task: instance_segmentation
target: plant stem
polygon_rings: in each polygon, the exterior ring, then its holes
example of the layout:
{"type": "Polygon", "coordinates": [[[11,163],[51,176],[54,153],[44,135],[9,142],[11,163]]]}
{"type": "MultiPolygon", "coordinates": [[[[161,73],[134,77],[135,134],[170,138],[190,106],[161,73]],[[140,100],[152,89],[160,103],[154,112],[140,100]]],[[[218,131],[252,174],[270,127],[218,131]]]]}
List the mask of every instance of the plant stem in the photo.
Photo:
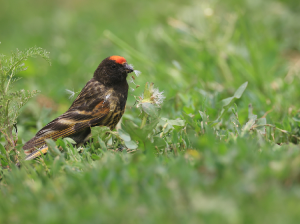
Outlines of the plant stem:
{"type": "Polygon", "coordinates": [[[13,76],[13,73],[17,65],[19,64],[24,60],[28,58],[29,57],[25,57],[25,56],[21,58],[11,66],[7,73],[7,74],[11,74],[10,75],[5,91],[5,95],[7,93],[9,85],[10,85],[10,82],[13,76]]]}
{"type": "Polygon", "coordinates": [[[145,113],[144,118],[143,116],[142,122],[140,127],[141,129],[145,126],[148,116],[149,115],[145,113]]]}
{"type": "Polygon", "coordinates": [[[289,133],[288,131],[281,129],[273,125],[269,124],[264,124],[260,125],[254,125],[253,128],[250,129],[254,129],[258,127],[270,127],[274,128],[279,131],[286,134],[291,134],[289,135],[297,139],[298,140],[300,140],[300,137],[297,136],[289,133]]]}

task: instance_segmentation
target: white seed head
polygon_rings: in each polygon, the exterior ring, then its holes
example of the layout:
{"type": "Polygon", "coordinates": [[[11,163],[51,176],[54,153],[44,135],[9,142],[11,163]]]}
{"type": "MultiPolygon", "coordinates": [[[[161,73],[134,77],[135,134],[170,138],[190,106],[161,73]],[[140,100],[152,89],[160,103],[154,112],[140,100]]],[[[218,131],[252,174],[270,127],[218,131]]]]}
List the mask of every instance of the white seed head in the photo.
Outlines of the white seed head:
{"type": "Polygon", "coordinates": [[[158,89],[154,89],[153,92],[152,96],[153,98],[154,103],[158,106],[160,106],[163,102],[165,98],[164,94],[163,96],[164,91],[159,92],[159,91],[158,89]]]}
{"type": "Polygon", "coordinates": [[[66,90],[67,94],[71,95],[69,97],[69,99],[72,99],[74,97],[75,93],[74,91],[67,89],[66,90]]]}
{"type": "Polygon", "coordinates": [[[134,70],[135,75],[138,77],[141,73],[139,70],[134,70]]]}
{"type": "Polygon", "coordinates": [[[131,76],[129,82],[132,83],[136,85],[136,83],[135,83],[133,78],[131,76]]]}
{"type": "Polygon", "coordinates": [[[138,107],[142,106],[140,105],[146,102],[151,103],[158,107],[160,107],[163,102],[165,98],[166,97],[162,94],[165,92],[161,91],[161,93],[157,88],[153,88],[150,93],[150,98],[146,99],[144,98],[144,94],[142,94],[139,98],[138,96],[137,103],[136,107],[138,107]]]}

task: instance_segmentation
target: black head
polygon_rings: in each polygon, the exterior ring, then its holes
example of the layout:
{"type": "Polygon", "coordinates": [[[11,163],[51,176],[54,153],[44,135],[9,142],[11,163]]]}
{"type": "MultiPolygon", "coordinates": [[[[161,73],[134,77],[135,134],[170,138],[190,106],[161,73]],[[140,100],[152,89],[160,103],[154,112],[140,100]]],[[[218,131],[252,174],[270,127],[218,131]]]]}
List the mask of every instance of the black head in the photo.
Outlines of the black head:
{"type": "Polygon", "coordinates": [[[129,65],[127,64],[126,59],[120,56],[110,56],[103,60],[95,71],[94,76],[95,79],[101,82],[105,85],[112,85],[124,82],[126,82],[127,74],[133,72],[133,68],[129,65]]]}

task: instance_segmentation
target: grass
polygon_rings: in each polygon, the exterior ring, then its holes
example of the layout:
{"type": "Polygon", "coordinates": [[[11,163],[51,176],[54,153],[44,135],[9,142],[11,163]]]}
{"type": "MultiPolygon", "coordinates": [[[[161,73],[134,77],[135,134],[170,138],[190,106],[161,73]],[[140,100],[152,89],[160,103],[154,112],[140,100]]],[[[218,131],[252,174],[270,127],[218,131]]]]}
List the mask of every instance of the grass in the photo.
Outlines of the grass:
{"type": "Polygon", "coordinates": [[[15,48],[24,49],[37,45],[51,52],[52,67],[40,59],[31,59],[26,62],[28,69],[18,74],[22,79],[15,83],[14,89],[41,90],[20,112],[18,119],[18,147],[34,136],[37,130],[65,111],[71,104],[65,89],[79,91],[90,78],[98,63],[106,56],[116,54],[121,55],[143,73],[129,86],[137,90],[130,92],[120,131],[105,134],[106,130],[96,128],[93,132],[94,142],[81,149],[73,148],[68,139],[49,143],[50,153],[38,160],[26,163],[19,169],[13,167],[1,170],[0,195],[0,223],[213,223],[299,223],[298,203],[300,194],[299,179],[300,175],[299,124],[300,118],[299,39],[300,35],[299,8],[295,1],[268,0],[259,2],[230,0],[189,1],[184,3],[179,1],[125,2],[115,1],[108,3],[93,1],[53,1],[41,4],[32,0],[28,2],[4,3],[0,10],[1,37],[0,52],[7,55],[15,48]],[[142,94],[146,82],[152,82],[166,97],[160,109],[154,107],[142,112],[135,104],[136,98],[142,94]],[[130,148],[121,152],[116,149],[124,147],[130,148]],[[146,115],[148,124],[141,125],[146,115]],[[63,148],[63,152],[57,151],[57,145],[63,148]]]}

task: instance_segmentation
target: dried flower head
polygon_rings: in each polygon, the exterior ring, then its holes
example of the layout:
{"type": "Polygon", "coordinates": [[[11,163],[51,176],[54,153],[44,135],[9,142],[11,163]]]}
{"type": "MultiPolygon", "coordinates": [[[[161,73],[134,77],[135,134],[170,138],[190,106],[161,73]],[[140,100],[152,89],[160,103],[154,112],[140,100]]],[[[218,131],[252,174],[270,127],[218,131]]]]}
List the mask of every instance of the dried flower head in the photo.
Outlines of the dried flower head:
{"type": "Polygon", "coordinates": [[[141,73],[139,70],[134,70],[135,75],[138,77],[141,73]]]}
{"type": "Polygon", "coordinates": [[[165,92],[161,91],[161,92],[157,89],[159,88],[154,88],[154,83],[150,83],[150,86],[147,82],[145,86],[144,93],[143,92],[142,96],[138,97],[137,102],[138,100],[137,107],[139,107],[144,103],[150,103],[158,107],[160,107],[163,102],[163,101],[165,98],[166,97],[162,94],[165,92]]]}
{"type": "Polygon", "coordinates": [[[160,107],[163,102],[165,98],[164,94],[163,96],[164,91],[159,92],[158,88],[154,89],[153,88],[153,93],[151,97],[151,99],[156,106],[160,107]]]}

